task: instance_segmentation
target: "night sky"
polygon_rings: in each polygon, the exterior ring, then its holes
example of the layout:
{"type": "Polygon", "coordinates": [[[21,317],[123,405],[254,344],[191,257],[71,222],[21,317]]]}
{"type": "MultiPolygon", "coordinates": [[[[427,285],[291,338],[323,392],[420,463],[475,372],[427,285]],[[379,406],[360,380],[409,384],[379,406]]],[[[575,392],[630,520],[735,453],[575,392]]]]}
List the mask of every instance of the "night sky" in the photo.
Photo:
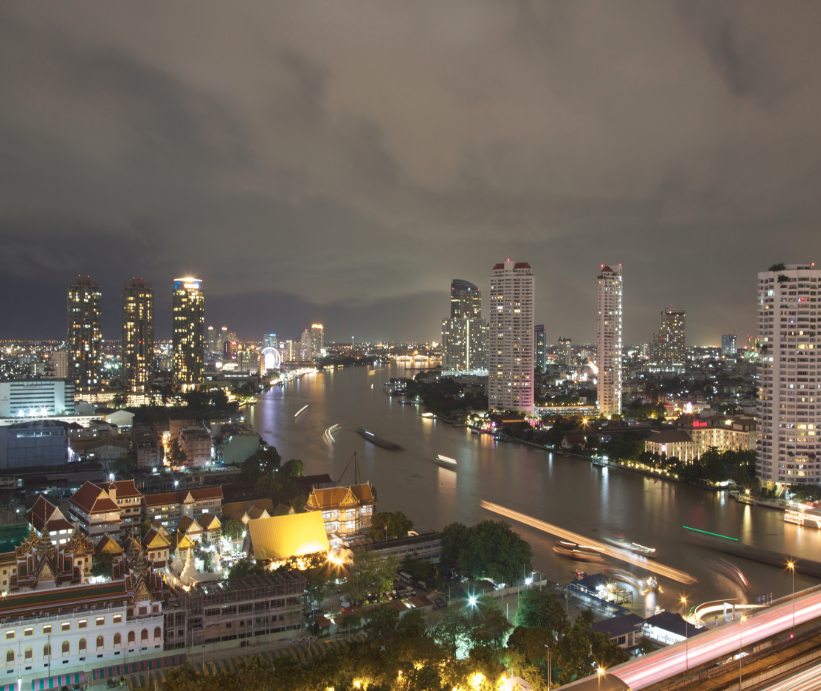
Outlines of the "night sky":
{"type": "Polygon", "coordinates": [[[170,337],[171,280],[190,273],[204,280],[207,324],[227,325],[247,340],[272,330],[294,340],[313,320],[326,323],[326,339],[438,340],[453,277],[471,280],[487,292],[490,267],[508,257],[531,263],[537,280],[536,321],[546,323],[548,339],[595,340],[596,276],[600,263],[624,264],[625,343],[647,341],[666,305],[686,308],[689,344],[719,343],[721,332],[754,330],[756,273],[773,263],[821,261],[821,2],[496,2],[436,0],[431,2],[72,2],[2,4],[0,10],[0,288],[4,294],[0,338],[64,338],[66,285],[78,272],[98,279],[104,294],[104,338],[119,338],[121,288],[134,275],[155,284],[157,337],[170,337]]]}

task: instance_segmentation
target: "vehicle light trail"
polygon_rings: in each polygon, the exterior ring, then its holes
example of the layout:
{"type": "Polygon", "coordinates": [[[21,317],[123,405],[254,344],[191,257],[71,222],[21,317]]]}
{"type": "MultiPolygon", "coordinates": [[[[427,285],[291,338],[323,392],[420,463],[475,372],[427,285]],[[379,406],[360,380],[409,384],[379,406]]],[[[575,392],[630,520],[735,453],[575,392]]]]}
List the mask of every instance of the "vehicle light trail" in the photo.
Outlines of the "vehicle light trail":
{"type": "Polygon", "coordinates": [[[612,558],[628,562],[656,574],[681,583],[690,584],[698,582],[692,575],[674,568],[659,563],[655,560],[649,560],[634,554],[585,537],[551,524],[538,520],[516,511],[482,500],[479,505],[485,509],[556,536],[560,538],[586,546],[591,546],[612,558]]]}
{"type": "Polygon", "coordinates": [[[306,405],[298,411],[297,412],[294,416],[296,418],[309,407],[306,405]]]}
{"type": "MultiPolygon", "coordinates": [[[[740,646],[747,647],[776,636],[788,634],[793,625],[792,600],[779,605],[769,606],[747,615],[743,628],[740,620],[719,626],[689,639],[687,655],[683,641],[608,669],[608,673],[616,676],[632,689],[636,690],[657,684],[685,671],[688,655],[690,668],[709,663],[720,662],[737,654],[740,646]]],[[[812,589],[797,598],[795,614],[796,626],[821,617],[821,590],[812,589]]],[[[568,689],[585,681],[580,680],[567,686],[568,689]]]]}
{"type": "Polygon", "coordinates": [[[763,691],[818,691],[821,687],[821,664],[817,664],[787,679],[782,680],[769,686],[763,687],[763,691]]]}

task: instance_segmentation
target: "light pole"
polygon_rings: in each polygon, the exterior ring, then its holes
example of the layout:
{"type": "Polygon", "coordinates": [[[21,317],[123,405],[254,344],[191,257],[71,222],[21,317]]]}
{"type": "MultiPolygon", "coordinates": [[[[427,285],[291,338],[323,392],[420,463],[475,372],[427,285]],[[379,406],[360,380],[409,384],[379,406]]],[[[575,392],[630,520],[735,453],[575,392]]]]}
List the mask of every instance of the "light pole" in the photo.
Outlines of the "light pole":
{"type": "Polygon", "coordinates": [[[550,661],[550,649],[549,644],[545,644],[547,652],[547,691],[550,691],[551,673],[550,675],[551,670],[550,661]]]}
{"type": "Polygon", "coordinates": [[[598,690],[600,691],[601,685],[601,681],[603,674],[604,676],[605,670],[600,665],[597,669],[598,677],[598,690]]]}
{"type": "Polygon", "coordinates": [[[739,691],[741,691],[742,679],[742,644],[743,628],[743,624],[746,619],[743,615],[740,620],[740,637],[739,660],[739,691]]]}
{"type": "Polygon", "coordinates": [[[788,562],[788,567],[792,573],[792,628],[794,634],[795,624],[795,562],[788,562]]]}
{"type": "Polygon", "coordinates": [[[688,657],[688,629],[687,610],[686,608],[687,604],[687,600],[685,596],[681,596],[681,601],[685,608],[685,670],[685,674],[687,674],[689,670],[688,657]]]}

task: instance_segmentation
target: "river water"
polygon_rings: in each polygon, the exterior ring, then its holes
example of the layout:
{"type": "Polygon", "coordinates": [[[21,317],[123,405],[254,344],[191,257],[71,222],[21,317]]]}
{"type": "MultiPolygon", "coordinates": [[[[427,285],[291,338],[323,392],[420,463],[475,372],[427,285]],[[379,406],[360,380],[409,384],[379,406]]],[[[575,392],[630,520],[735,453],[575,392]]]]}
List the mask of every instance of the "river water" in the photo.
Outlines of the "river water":
{"type": "MultiPolygon", "coordinates": [[[[736,503],[728,495],[646,477],[620,469],[599,469],[584,461],[564,458],[525,445],[501,442],[422,416],[421,407],[401,404],[384,393],[384,384],[393,376],[413,376],[418,371],[392,366],[350,368],[307,376],[261,395],[256,405],[245,410],[247,419],[267,442],[276,447],[283,459],[300,458],[307,474],[327,473],[336,481],[356,451],[363,480],[369,480],[378,491],[379,511],[401,510],[414,521],[416,528],[438,529],[455,520],[470,525],[495,515],[479,507],[483,499],[597,540],[604,533],[619,533],[633,541],[657,548],[659,562],[692,574],[699,582],[688,586],[662,579],[659,594],[634,595],[637,612],[657,604],[677,612],[679,598],[685,594],[691,604],[730,597],[753,603],[758,596],[771,593],[776,598],[792,592],[790,571],[715,553],[688,541],[683,525],[738,538],[747,545],[821,561],[821,531],[783,523],[783,512],[736,503]],[[751,584],[746,591],[711,566],[711,560],[721,557],[739,566],[751,584]],[[365,426],[381,438],[399,444],[403,449],[391,451],[373,446],[355,432],[365,426]],[[434,462],[438,453],[458,460],[457,471],[444,468],[434,462]],[[324,432],[333,425],[340,425],[329,442],[324,432]]],[[[554,536],[515,522],[512,526],[534,547],[533,567],[555,582],[569,582],[577,568],[596,573],[602,566],[578,563],[553,555],[554,536]]],[[[796,590],[816,584],[816,580],[796,574],[796,590]]],[[[615,562],[607,565],[642,573],[638,568],[615,562]]],[[[353,484],[353,463],[343,481],[353,484]]]]}

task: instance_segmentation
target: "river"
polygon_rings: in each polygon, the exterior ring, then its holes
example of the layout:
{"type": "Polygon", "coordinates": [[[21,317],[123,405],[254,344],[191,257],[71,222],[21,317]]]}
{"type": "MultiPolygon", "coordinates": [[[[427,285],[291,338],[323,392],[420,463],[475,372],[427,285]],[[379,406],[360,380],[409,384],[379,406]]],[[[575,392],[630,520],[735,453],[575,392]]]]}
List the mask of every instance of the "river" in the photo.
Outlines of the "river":
{"type": "MultiPolygon", "coordinates": [[[[630,540],[657,548],[659,562],[692,574],[699,582],[688,586],[660,578],[661,593],[635,596],[636,611],[658,605],[677,612],[679,598],[685,594],[691,604],[722,598],[738,598],[749,603],[770,592],[776,598],[792,592],[790,571],[721,555],[689,542],[684,525],[739,538],[744,544],[816,560],[821,554],[821,531],[783,523],[783,512],[737,503],[726,495],[647,477],[619,469],[599,469],[584,461],[564,458],[525,445],[501,442],[422,416],[421,406],[403,405],[383,392],[389,377],[413,376],[417,371],[395,366],[359,367],[310,375],[262,394],[255,406],[246,409],[246,418],[266,441],[277,448],[283,459],[300,458],[307,474],[327,473],[337,481],[353,453],[357,453],[363,480],[369,480],[378,491],[379,511],[401,510],[413,520],[417,529],[439,529],[454,520],[470,525],[487,518],[499,518],[478,506],[483,499],[594,539],[606,532],[622,533],[630,540]],[[711,560],[721,557],[739,566],[751,584],[746,591],[711,567],[711,560]],[[366,427],[380,437],[400,445],[402,450],[391,451],[373,446],[356,433],[358,427],[366,427]],[[456,472],[434,463],[438,453],[458,460],[456,472]],[[329,442],[324,432],[333,425],[340,425],[329,442]]],[[[533,567],[557,582],[568,582],[577,568],[596,573],[600,566],[567,561],[551,552],[555,538],[533,528],[513,522],[513,527],[534,547],[533,567]]],[[[796,574],[796,590],[816,584],[814,579],[796,574]]],[[[353,463],[343,481],[353,483],[353,463]]],[[[626,564],[610,563],[616,567],[628,569],[626,564]]]]}

